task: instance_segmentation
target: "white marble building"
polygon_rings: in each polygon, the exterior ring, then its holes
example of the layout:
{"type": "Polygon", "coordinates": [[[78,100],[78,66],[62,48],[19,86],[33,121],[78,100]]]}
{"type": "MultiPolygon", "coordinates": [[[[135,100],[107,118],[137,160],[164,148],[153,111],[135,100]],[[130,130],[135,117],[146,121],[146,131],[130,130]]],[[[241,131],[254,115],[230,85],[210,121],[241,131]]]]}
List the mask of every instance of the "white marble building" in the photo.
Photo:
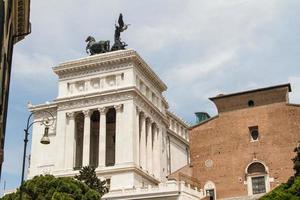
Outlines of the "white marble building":
{"type": "Polygon", "coordinates": [[[76,60],[65,62],[52,69],[58,76],[58,96],[54,101],[39,105],[30,106],[29,110],[34,113],[34,121],[45,117],[41,111],[51,111],[55,117],[55,124],[49,129],[50,145],[44,145],[40,143],[45,127],[36,122],[33,127],[31,157],[28,178],[41,174],[52,174],[56,176],[74,176],[82,166],[95,166],[97,175],[110,181],[110,191],[103,199],[141,199],[145,198],[178,199],[199,199],[203,192],[194,190],[184,184],[166,180],[167,175],[186,165],[189,161],[189,140],[187,131],[188,125],[168,110],[168,104],[162,94],[168,88],[161,80],[134,50],[122,50],[83,58],[76,60]],[[165,196],[172,193],[178,195],[165,196]]]}

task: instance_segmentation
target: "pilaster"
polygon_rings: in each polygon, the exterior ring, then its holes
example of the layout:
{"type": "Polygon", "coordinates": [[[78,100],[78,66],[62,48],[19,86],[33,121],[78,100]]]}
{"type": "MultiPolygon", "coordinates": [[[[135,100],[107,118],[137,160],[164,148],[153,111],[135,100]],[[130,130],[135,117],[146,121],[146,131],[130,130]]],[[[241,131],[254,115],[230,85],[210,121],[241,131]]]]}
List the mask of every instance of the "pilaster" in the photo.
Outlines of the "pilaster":
{"type": "Polygon", "coordinates": [[[140,117],[141,117],[140,120],[141,135],[140,140],[140,164],[142,168],[142,169],[146,170],[146,156],[147,152],[146,147],[146,118],[144,113],[142,113],[140,117]]]}
{"type": "Polygon", "coordinates": [[[148,118],[147,127],[147,142],[146,146],[147,150],[147,169],[150,175],[151,174],[153,173],[152,168],[152,148],[153,150],[152,145],[152,122],[151,118],[148,118]]]}
{"type": "Polygon", "coordinates": [[[100,119],[99,124],[100,122],[99,129],[99,157],[98,159],[99,167],[105,167],[106,157],[106,118],[107,108],[103,107],[102,108],[98,108],[98,110],[100,114],[100,119]]]}
{"type": "Polygon", "coordinates": [[[135,164],[139,167],[140,167],[140,110],[137,106],[135,110],[134,109],[135,119],[135,124],[134,122],[135,129],[134,134],[135,132],[134,136],[135,140],[134,145],[135,164]]]}
{"type": "MultiPolygon", "coordinates": [[[[123,126],[122,127],[123,123],[122,118],[123,104],[119,104],[114,106],[116,113],[116,147],[115,145],[116,150],[115,152],[116,158],[115,162],[116,164],[120,164],[122,161],[122,151],[124,151],[124,141],[122,139],[122,134],[125,133],[121,130],[123,126]]],[[[129,151],[128,153],[130,153],[129,151]]]]}
{"type": "Polygon", "coordinates": [[[74,165],[75,155],[75,147],[74,149],[75,143],[75,113],[73,112],[68,112],[67,114],[66,112],[67,120],[68,125],[67,123],[66,136],[66,144],[65,161],[65,165],[67,169],[73,169],[74,165]]]}
{"type": "Polygon", "coordinates": [[[90,155],[90,126],[91,120],[90,122],[91,111],[89,110],[85,110],[83,111],[84,117],[84,131],[83,148],[83,166],[87,166],[89,165],[90,155]]]}
{"type": "Polygon", "coordinates": [[[161,150],[160,131],[156,124],[153,132],[154,134],[154,139],[153,144],[154,142],[153,149],[153,173],[155,176],[155,177],[160,179],[160,173],[161,165],[160,161],[161,155],[161,150]]]}

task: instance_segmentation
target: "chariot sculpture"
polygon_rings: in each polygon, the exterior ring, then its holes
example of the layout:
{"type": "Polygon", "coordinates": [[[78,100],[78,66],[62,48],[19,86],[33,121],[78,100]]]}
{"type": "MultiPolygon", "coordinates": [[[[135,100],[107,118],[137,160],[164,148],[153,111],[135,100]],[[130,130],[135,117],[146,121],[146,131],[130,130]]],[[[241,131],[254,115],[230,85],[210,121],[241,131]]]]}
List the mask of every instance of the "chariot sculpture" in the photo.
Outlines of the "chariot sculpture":
{"type": "Polygon", "coordinates": [[[109,40],[105,40],[96,42],[95,38],[91,36],[88,36],[86,40],[87,44],[86,48],[86,52],[90,55],[105,53],[110,51],[123,50],[127,45],[125,42],[121,41],[121,32],[125,31],[128,28],[129,24],[125,24],[123,20],[123,15],[121,14],[120,13],[118,21],[118,25],[115,24],[114,43],[112,47],[110,49],[110,42],[109,40]]]}

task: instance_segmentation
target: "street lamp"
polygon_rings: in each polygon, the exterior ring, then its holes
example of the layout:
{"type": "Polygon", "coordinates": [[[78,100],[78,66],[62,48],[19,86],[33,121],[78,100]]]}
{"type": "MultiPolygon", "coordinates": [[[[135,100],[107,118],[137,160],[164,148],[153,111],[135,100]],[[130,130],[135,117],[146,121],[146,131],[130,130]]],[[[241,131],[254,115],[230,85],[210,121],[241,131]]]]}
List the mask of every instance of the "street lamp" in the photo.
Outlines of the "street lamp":
{"type": "Polygon", "coordinates": [[[38,111],[41,112],[42,112],[51,117],[44,117],[44,118],[40,120],[34,121],[30,123],[30,120],[33,115],[34,114],[38,112],[37,110],[37,112],[32,112],[29,116],[27,120],[27,124],[26,129],[24,129],[25,134],[24,145],[23,159],[22,170],[21,182],[20,191],[20,199],[22,200],[22,187],[24,180],[25,163],[27,146],[29,133],[29,129],[31,128],[34,123],[41,122],[44,126],[45,124],[45,128],[43,137],[42,137],[40,142],[43,144],[50,144],[50,140],[48,136],[49,127],[53,125],[54,123],[54,117],[52,113],[48,111],[38,111]]]}

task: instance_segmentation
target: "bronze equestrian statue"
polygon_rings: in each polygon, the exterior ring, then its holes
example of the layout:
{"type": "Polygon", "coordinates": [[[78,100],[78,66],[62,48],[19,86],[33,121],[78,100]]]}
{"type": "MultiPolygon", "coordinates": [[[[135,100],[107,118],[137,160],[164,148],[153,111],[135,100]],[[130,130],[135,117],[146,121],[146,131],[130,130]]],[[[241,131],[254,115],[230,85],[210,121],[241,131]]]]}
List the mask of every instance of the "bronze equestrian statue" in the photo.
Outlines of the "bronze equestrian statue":
{"type": "Polygon", "coordinates": [[[126,43],[121,41],[121,36],[120,38],[121,32],[122,32],[126,30],[130,24],[126,24],[124,23],[122,14],[120,14],[119,16],[118,23],[118,27],[115,23],[114,43],[112,47],[110,49],[110,42],[109,40],[96,42],[96,41],[92,36],[88,36],[88,37],[86,40],[88,43],[86,47],[86,52],[90,55],[92,55],[104,53],[111,51],[122,50],[128,45],[126,43]]]}
{"type": "Polygon", "coordinates": [[[87,46],[86,47],[86,52],[90,54],[91,55],[102,53],[105,53],[110,51],[110,42],[109,40],[105,41],[101,41],[97,42],[96,41],[92,36],[88,36],[88,39],[87,37],[86,42],[88,42],[87,46]]]}

